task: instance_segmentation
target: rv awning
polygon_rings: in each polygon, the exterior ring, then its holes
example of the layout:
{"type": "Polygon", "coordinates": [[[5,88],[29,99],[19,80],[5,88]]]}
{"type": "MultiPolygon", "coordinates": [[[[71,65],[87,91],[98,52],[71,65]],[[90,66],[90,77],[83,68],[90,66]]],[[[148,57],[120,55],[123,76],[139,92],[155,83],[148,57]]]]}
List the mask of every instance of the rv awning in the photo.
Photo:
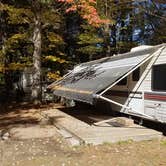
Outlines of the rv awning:
{"type": "Polygon", "coordinates": [[[86,63],[84,63],[80,65],[75,67],[73,71],[72,71],[66,76],[61,80],[50,85],[49,87],[53,90],[55,95],[60,96],[71,99],[81,101],[88,103],[93,104],[94,98],[94,96],[108,87],[116,82],[125,75],[135,68],[139,67],[142,63],[142,62],[146,62],[149,58],[157,49],[153,47],[142,51],[132,52],[124,54],[111,57],[104,58],[86,63]]]}

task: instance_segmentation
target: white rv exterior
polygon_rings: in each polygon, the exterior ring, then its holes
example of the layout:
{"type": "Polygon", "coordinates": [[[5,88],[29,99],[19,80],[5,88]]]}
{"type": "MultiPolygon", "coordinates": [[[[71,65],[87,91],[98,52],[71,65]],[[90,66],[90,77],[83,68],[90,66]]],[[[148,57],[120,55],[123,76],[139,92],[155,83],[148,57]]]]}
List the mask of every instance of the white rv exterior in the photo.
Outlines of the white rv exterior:
{"type": "Polygon", "coordinates": [[[157,121],[164,123],[166,123],[166,82],[165,84],[165,88],[163,88],[163,84],[161,88],[160,87],[160,83],[157,88],[153,90],[153,82],[162,82],[162,78],[166,79],[166,44],[164,47],[164,45],[154,53],[153,57],[139,67],[139,69],[135,70],[130,74],[121,82],[112,87],[106,94],[106,97],[116,102],[121,104],[125,107],[121,107],[121,106],[117,104],[111,103],[112,110],[131,114],[136,115],[138,112],[138,116],[149,119],[157,121]],[[165,69],[164,70],[160,72],[161,76],[157,76],[159,80],[154,80],[153,78],[153,74],[155,66],[159,66],[157,70],[160,70],[160,66],[165,69]],[[130,110],[132,111],[127,110],[126,107],[127,107],[132,109],[130,110]]]}

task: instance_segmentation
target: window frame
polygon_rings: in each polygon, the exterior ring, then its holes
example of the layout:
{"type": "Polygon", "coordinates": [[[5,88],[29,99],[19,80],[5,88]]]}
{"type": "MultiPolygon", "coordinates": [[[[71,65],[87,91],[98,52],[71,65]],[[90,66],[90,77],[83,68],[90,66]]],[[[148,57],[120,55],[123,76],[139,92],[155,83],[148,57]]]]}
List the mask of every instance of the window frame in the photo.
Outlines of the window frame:
{"type": "Polygon", "coordinates": [[[155,92],[166,92],[166,87],[165,90],[158,89],[154,88],[154,67],[159,66],[166,66],[166,63],[162,64],[157,64],[152,66],[151,75],[151,90],[155,92]]]}
{"type": "Polygon", "coordinates": [[[141,68],[139,66],[137,69],[132,72],[132,81],[134,82],[138,82],[140,78],[141,70],[141,68]],[[138,75],[138,80],[134,80],[134,72],[139,72],[138,75]]]}

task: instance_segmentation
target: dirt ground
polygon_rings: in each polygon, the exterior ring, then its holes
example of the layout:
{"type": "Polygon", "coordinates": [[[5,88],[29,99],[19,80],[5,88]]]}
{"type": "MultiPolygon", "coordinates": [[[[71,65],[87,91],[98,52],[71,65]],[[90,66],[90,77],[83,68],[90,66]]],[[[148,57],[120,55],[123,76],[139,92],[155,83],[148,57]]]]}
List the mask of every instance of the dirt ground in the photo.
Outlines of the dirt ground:
{"type": "Polygon", "coordinates": [[[106,143],[102,145],[94,146],[90,145],[86,145],[77,147],[70,147],[65,144],[62,139],[52,138],[50,139],[33,139],[21,141],[14,140],[10,140],[5,142],[0,142],[1,154],[1,166],[10,166],[14,165],[23,166],[69,166],[67,165],[76,166],[99,166],[103,165],[122,166],[166,166],[166,140],[160,141],[155,140],[151,141],[135,142],[130,141],[126,142],[120,142],[116,144],[110,144],[106,143]]]}
{"type": "MultiPolygon", "coordinates": [[[[166,138],[161,138],[161,140],[155,140],[138,142],[128,141],[123,142],[119,142],[115,144],[105,143],[102,145],[95,146],[89,145],[84,145],[71,147],[67,143],[58,133],[54,133],[54,136],[48,138],[44,137],[40,138],[25,139],[19,140],[15,138],[10,138],[7,140],[0,140],[0,166],[10,166],[14,165],[21,166],[70,166],[99,166],[103,165],[118,166],[144,166],[166,166],[166,138]]],[[[30,125],[31,126],[40,125],[42,117],[41,116],[42,111],[48,108],[55,107],[57,108],[61,106],[54,104],[49,105],[35,108],[36,107],[23,105],[21,106],[10,106],[7,110],[1,111],[0,118],[0,130],[8,130],[17,127],[25,125],[26,127],[30,125]]],[[[42,124],[41,129],[46,127],[42,124]]]]}

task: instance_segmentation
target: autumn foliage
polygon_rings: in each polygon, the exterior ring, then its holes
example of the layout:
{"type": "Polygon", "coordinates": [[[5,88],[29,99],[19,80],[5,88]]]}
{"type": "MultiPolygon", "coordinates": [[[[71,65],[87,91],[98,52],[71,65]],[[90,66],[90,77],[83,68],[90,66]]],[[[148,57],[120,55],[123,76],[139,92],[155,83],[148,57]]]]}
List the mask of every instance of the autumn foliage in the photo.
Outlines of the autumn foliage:
{"type": "Polygon", "coordinates": [[[78,11],[82,17],[83,19],[87,20],[89,24],[94,26],[97,27],[102,24],[110,23],[108,19],[101,19],[95,7],[96,3],[96,0],[77,0],[79,1],[73,0],[58,0],[58,2],[65,3],[69,6],[67,8],[66,10],[67,14],[69,12],[78,11]]]}

